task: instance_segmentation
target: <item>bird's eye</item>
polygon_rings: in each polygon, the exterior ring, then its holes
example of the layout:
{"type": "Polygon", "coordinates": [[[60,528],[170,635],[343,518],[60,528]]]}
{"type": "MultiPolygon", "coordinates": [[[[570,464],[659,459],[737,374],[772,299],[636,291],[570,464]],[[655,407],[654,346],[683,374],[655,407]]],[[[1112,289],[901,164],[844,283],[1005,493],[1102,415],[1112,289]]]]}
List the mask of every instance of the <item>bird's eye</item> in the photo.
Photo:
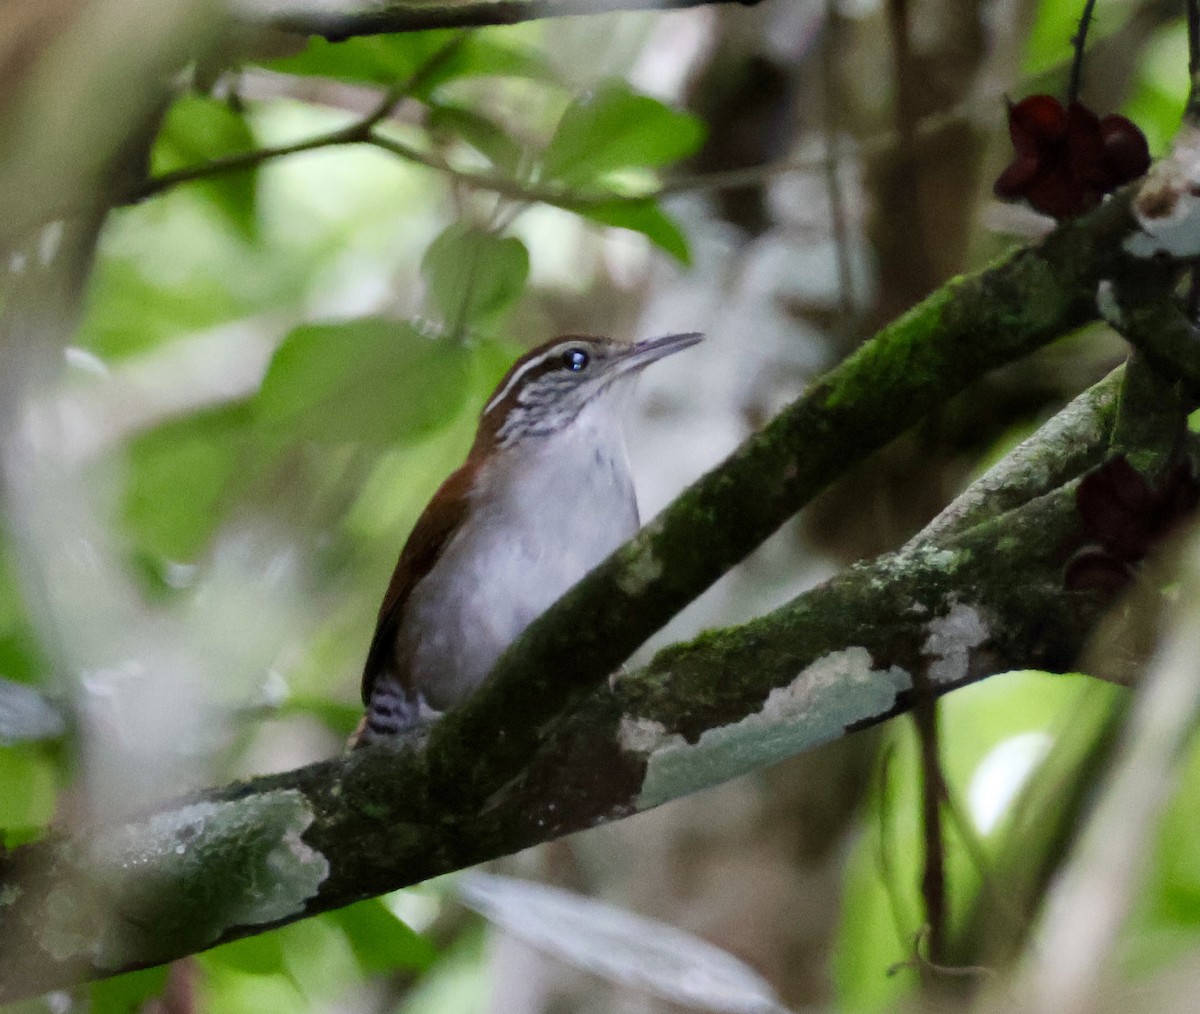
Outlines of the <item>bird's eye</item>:
{"type": "Polygon", "coordinates": [[[562,359],[563,367],[572,372],[579,372],[585,369],[589,362],[589,356],[587,352],[580,348],[572,348],[565,351],[562,355],[562,359]]]}

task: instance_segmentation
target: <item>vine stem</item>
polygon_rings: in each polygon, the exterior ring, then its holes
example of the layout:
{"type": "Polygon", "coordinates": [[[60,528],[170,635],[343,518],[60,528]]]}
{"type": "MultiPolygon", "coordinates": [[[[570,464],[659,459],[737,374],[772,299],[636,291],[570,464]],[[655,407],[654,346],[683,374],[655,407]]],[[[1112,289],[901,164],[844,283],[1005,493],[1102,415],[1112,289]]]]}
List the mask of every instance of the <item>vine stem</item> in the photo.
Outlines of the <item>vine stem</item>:
{"type": "Polygon", "coordinates": [[[1082,73],[1087,37],[1093,18],[1096,0],[1086,0],[1078,25],[1077,31],[1070,41],[1074,51],[1067,93],[1068,104],[1077,102],[1082,85],[1082,73]]]}

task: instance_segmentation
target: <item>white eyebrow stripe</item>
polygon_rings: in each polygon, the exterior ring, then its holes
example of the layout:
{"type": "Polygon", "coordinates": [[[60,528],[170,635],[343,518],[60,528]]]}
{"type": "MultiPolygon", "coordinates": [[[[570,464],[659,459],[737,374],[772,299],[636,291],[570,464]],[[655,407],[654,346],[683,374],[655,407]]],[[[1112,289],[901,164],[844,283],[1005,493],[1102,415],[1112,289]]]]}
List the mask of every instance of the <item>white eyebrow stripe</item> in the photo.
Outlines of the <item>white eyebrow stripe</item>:
{"type": "Polygon", "coordinates": [[[563,342],[556,345],[542,354],[523,364],[493,396],[485,406],[482,414],[486,415],[508,395],[511,391],[531,369],[545,362],[548,358],[577,343],[569,342],[563,342]]]}

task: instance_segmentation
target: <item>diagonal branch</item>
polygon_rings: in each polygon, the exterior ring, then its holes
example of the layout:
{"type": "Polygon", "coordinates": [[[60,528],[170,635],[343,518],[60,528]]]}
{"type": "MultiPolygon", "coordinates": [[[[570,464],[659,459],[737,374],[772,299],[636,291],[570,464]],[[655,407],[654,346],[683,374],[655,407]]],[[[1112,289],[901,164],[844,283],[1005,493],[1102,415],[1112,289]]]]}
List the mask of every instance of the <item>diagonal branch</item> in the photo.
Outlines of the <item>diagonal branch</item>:
{"type": "MultiPolygon", "coordinates": [[[[849,571],[769,616],[662,652],[639,674],[608,690],[605,677],[653,630],[756,546],[827,483],[985,372],[1095,318],[1096,285],[1143,269],[1148,257],[1180,249],[1179,228],[1200,220],[1199,199],[1180,188],[1166,229],[1125,191],[1087,217],[1061,226],[1040,245],[1018,251],[982,273],[953,281],[878,335],[677,501],[531,627],[476,696],[436,726],[426,750],[381,748],[207,793],[119,826],[83,830],[0,856],[0,915],[8,935],[0,959],[0,986],[9,997],[177,957],[676,798],[911,708],[915,672],[937,693],[1012,667],[1069,668],[1104,602],[1063,588],[1061,566],[1078,532],[1072,485],[1045,486],[1046,475],[1070,476],[1060,460],[1012,471],[1011,481],[1035,498],[999,494],[1005,513],[960,512],[942,535],[849,571]]],[[[1096,419],[1077,431],[1107,440],[1112,400],[1092,397],[1096,419]]],[[[1044,455],[1024,451],[1030,465],[1061,452],[1050,437],[1044,455]]]]}
{"type": "Polygon", "coordinates": [[[531,626],[499,662],[491,677],[467,704],[438,723],[428,746],[439,798],[480,803],[521,768],[541,738],[543,725],[595,688],[669,618],[755,548],[838,475],[879,448],[983,373],[1032,351],[1096,316],[1094,292],[1099,280],[1121,270],[1121,240],[1137,227],[1130,215],[1127,195],[1113,199],[1088,218],[1059,227],[1043,244],[1021,250],[986,271],[953,281],[881,332],[690,489],[531,626]]]}
{"type": "MultiPolygon", "coordinates": [[[[596,691],[549,725],[520,773],[491,797],[484,811],[452,810],[433,793],[433,775],[420,752],[379,748],[203,794],[119,826],[96,828],[20,849],[0,859],[0,911],[8,936],[0,960],[0,991],[5,999],[173,958],[651,807],[911,709],[918,676],[933,695],[1013,667],[1070,668],[1103,601],[1063,590],[1060,564],[1077,524],[1072,483],[931,545],[927,542],[855,568],[748,625],[716,631],[659,653],[645,669],[596,691]]],[[[1102,390],[1083,395],[1098,453],[1115,409],[1102,390]]],[[[1075,453],[1038,434],[1026,448],[1027,461],[1075,453]]]]}

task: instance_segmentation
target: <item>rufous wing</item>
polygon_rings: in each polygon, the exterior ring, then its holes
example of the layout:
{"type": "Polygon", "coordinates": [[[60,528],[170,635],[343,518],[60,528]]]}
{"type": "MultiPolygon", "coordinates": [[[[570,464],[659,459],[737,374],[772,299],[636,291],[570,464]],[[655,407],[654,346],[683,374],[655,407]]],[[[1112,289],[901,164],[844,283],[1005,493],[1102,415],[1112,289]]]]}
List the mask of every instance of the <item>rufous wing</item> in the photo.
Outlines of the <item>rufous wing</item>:
{"type": "Polygon", "coordinates": [[[379,612],[376,628],[363,671],[362,696],[364,704],[370,707],[372,692],[379,677],[387,672],[393,674],[407,692],[416,694],[409,674],[396,664],[396,639],[408,600],[417,583],[431,571],[447,545],[461,526],[466,516],[473,471],[468,462],[447,478],[420,516],[401,552],[379,612]]]}

